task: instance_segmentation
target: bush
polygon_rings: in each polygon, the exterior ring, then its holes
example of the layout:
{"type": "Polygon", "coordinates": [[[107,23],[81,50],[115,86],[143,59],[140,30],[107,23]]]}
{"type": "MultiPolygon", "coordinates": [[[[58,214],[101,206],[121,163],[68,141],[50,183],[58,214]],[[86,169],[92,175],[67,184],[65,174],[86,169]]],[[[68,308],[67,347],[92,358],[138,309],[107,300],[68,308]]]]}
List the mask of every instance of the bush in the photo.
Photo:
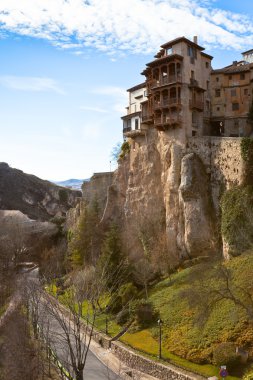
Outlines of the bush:
{"type": "Polygon", "coordinates": [[[123,143],[121,147],[121,151],[119,157],[119,158],[123,159],[130,151],[130,144],[126,141],[124,142],[123,143]]]}
{"type": "Polygon", "coordinates": [[[145,300],[136,300],[132,305],[132,313],[134,314],[136,322],[140,328],[145,328],[156,322],[158,318],[158,314],[154,309],[152,303],[145,300]]]}
{"type": "Polygon", "coordinates": [[[218,366],[225,365],[227,366],[228,370],[230,370],[234,368],[239,364],[240,360],[240,359],[236,354],[236,347],[234,343],[230,342],[226,342],[218,345],[213,351],[213,363],[218,366]]]}
{"type": "Polygon", "coordinates": [[[126,324],[129,319],[130,315],[129,310],[130,309],[126,308],[122,310],[117,314],[116,319],[117,324],[122,325],[126,324]]]}
{"type": "Polygon", "coordinates": [[[137,296],[138,291],[136,287],[132,284],[134,283],[127,283],[123,285],[119,288],[118,294],[121,298],[122,303],[123,307],[125,305],[131,300],[135,299],[137,296]]]}

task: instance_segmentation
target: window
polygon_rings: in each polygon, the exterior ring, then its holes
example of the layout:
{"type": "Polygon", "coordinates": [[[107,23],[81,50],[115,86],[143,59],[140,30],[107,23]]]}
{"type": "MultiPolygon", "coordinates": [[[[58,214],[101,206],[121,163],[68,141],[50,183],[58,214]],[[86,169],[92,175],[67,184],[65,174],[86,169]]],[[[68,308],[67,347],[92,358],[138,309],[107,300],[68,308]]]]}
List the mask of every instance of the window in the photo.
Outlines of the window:
{"type": "Polygon", "coordinates": [[[239,103],[232,103],[232,110],[234,111],[239,110],[239,103]]]}
{"type": "Polygon", "coordinates": [[[215,92],[215,97],[220,97],[221,95],[221,90],[220,89],[216,89],[215,92]]]}
{"type": "Polygon", "coordinates": [[[219,77],[216,77],[216,82],[219,82],[219,77]]]}
{"type": "Polygon", "coordinates": [[[191,71],[191,79],[195,79],[195,72],[193,71],[191,71]]]}
{"type": "Polygon", "coordinates": [[[217,111],[220,111],[220,107],[217,107],[217,111]]]}
{"type": "Polygon", "coordinates": [[[207,81],[206,84],[207,90],[209,90],[209,83],[211,82],[207,81]]]}
{"type": "Polygon", "coordinates": [[[244,95],[248,95],[248,89],[246,89],[248,88],[244,89],[244,95]]]}
{"type": "Polygon", "coordinates": [[[245,79],[245,75],[246,74],[242,73],[240,75],[240,80],[244,80],[245,79]]]}
{"type": "Polygon", "coordinates": [[[147,90],[144,90],[144,96],[147,97],[147,90]]]}
{"type": "Polygon", "coordinates": [[[229,80],[232,80],[232,75],[229,75],[229,80]]]}
{"type": "Polygon", "coordinates": [[[206,68],[209,68],[209,62],[206,62],[206,68]]]}
{"type": "Polygon", "coordinates": [[[196,136],[197,135],[197,131],[192,130],[192,137],[196,136]]]}
{"type": "Polygon", "coordinates": [[[171,55],[172,53],[172,48],[168,48],[167,50],[166,48],[166,53],[167,55],[171,55]]]}
{"type": "Polygon", "coordinates": [[[192,58],[197,59],[197,52],[196,48],[192,47],[193,46],[188,45],[187,52],[188,50],[188,56],[192,58]]]}
{"type": "Polygon", "coordinates": [[[136,131],[139,127],[139,119],[136,118],[135,121],[135,129],[136,131]]]}
{"type": "Polygon", "coordinates": [[[236,95],[236,88],[232,88],[234,89],[231,89],[231,97],[237,96],[236,95]]]}

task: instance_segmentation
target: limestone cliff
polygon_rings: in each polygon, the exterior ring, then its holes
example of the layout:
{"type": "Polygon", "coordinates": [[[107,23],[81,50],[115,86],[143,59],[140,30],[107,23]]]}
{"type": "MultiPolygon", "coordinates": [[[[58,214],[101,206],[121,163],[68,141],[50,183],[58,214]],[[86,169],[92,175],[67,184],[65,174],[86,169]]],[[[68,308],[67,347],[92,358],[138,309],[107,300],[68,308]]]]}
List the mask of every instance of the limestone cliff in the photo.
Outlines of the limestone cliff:
{"type": "Polygon", "coordinates": [[[147,228],[151,220],[157,226],[164,226],[168,244],[168,253],[181,260],[201,256],[212,255],[216,252],[222,252],[222,240],[220,234],[220,197],[225,190],[241,183],[243,176],[243,165],[240,148],[240,138],[221,138],[213,137],[191,138],[184,144],[172,138],[169,134],[149,129],[144,137],[137,137],[133,140],[129,138],[130,152],[120,159],[118,168],[114,174],[112,184],[107,187],[106,180],[94,181],[88,188],[93,190],[86,193],[85,201],[90,203],[96,194],[101,201],[101,205],[106,203],[102,218],[102,223],[109,223],[115,220],[129,235],[129,249],[134,251],[135,247],[133,235],[138,234],[138,230],[147,228]]]}

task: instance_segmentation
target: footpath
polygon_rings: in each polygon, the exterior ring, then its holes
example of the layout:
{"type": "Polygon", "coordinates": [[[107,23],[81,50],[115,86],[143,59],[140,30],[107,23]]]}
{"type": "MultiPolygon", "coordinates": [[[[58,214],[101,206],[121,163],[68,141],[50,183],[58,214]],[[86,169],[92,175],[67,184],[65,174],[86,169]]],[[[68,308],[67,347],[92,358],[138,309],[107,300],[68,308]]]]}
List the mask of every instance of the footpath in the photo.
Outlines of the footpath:
{"type": "MultiPolygon", "coordinates": [[[[152,360],[129,348],[120,342],[116,341],[112,341],[110,337],[98,331],[93,330],[91,343],[90,346],[90,351],[108,368],[119,376],[119,378],[127,380],[167,380],[171,379],[176,380],[205,380],[206,378],[197,374],[185,370],[168,363],[166,365],[152,360]]],[[[62,313],[69,316],[69,310],[61,304],[60,306],[62,313]]],[[[86,328],[84,321],[83,323],[84,328],[86,328]]]]}

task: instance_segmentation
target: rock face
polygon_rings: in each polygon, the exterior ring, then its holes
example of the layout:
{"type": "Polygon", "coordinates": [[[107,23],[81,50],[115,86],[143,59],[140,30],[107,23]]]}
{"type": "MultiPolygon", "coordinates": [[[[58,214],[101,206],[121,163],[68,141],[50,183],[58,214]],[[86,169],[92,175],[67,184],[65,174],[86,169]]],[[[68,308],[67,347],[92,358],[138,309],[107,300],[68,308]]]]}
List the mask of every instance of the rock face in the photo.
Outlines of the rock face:
{"type": "Polygon", "coordinates": [[[31,261],[31,257],[39,258],[41,251],[46,248],[51,246],[57,241],[59,230],[57,226],[53,223],[45,221],[45,222],[33,220],[30,219],[20,211],[8,210],[0,210],[0,252],[2,249],[4,253],[12,256],[14,252],[18,252],[20,256],[23,256],[23,260],[27,256],[31,261]]]}
{"type": "Polygon", "coordinates": [[[158,132],[154,129],[149,129],[144,137],[137,137],[128,141],[131,147],[129,154],[119,161],[119,165],[114,175],[112,184],[107,188],[97,182],[92,192],[86,194],[85,202],[90,202],[96,192],[103,204],[107,195],[107,201],[101,222],[108,223],[114,221],[121,225],[123,230],[129,233],[129,249],[134,252],[136,248],[133,240],[133,232],[138,235],[138,230],[147,228],[151,221],[156,226],[164,225],[168,246],[168,254],[181,260],[202,256],[212,255],[218,251],[222,252],[222,240],[220,234],[220,208],[219,203],[222,192],[242,182],[244,166],[242,161],[240,143],[240,138],[223,138],[213,137],[191,138],[185,143],[173,139],[168,132],[158,132]]]}
{"type": "Polygon", "coordinates": [[[210,189],[210,183],[203,164],[198,156],[193,153],[191,153],[184,156],[181,163],[181,181],[179,189],[179,201],[181,212],[181,226],[182,236],[181,241],[184,245],[180,249],[191,258],[195,256],[203,255],[207,252],[208,253],[215,249],[216,245],[215,232],[215,215],[213,207],[210,189]]]}
{"type": "Polygon", "coordinates": [[[7,163],[0,163],[0,210],[19,210],[23,213],[29,216],[29,218],[43,221],[48,220],[55,216],[64,216],[69,209],[77,204],[78,200],[82,195],[80,191],[72,190],[57,186],[48,181],[43,180],[35,176],[26,174],[19,170],[10,168],[7,163]]]}

